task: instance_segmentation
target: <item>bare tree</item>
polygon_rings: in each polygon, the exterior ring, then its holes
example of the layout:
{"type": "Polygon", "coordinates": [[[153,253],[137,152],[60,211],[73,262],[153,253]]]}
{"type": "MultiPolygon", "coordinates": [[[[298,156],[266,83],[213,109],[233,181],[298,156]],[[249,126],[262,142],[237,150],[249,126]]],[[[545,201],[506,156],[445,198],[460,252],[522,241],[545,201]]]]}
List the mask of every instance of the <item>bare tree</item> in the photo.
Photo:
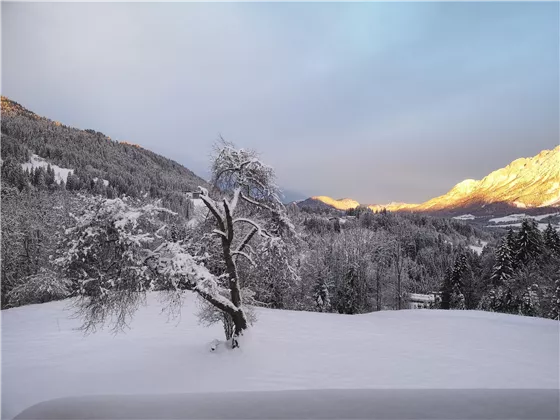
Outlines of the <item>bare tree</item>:
{"type": "MultiPolygon", "coordinates": [[[[180,293],[185,290],[193,291],[222,315],[211,319],[223,319],[227,338],[231,338],[231,347],[239,347],[239,337],[249,324],[243,301],[242,281],[237,270],[237,262],[240,257],[252,262],[253,248],[251,244],[258,239],[262,246],[274,246],[286,235],[295,232],[278,197],[279,192],[274,183],[274,171],[257,159],[255,152],[238,149],[223,141],[217,148],[212,168],[216,195],[224,195],[221,199],[211,197],[207,189],[200,186],[200,197],[213,221],[209,231],[199,237],[170,235],[168,226],[157,215],[174,213],[154,204],[140,205],[119,199],[111,200],[100,200],[80,217],[76,227],[70,231],[65,255],[58,260],[74,281],[78,297],[78,308],[85,321],[84,327],[89,330],[111,318],[117,330],[125,326],[141,302],[146,291],[156,290],[180,293]],[[219,243],[220,254],[209,257],[200,244],[204,236],[219,243]]],[[[181,302],[181,298],[172,298],[168,301],[175,305],[181,302]]]]}

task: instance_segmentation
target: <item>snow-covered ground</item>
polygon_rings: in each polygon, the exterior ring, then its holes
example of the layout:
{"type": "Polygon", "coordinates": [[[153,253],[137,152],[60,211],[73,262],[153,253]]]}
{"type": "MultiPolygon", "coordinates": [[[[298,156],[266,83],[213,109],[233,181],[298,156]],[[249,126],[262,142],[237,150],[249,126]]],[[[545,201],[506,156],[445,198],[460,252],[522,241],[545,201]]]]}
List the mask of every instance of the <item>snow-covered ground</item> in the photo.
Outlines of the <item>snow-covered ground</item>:
{"type": "Polygon", "coordinates": [[[481,255],[482,252],[484,248],[487,244],[489,242],[485,241],[480,241],[480,245],[468,245],[468,247],[479,255],[481,255]]]}
{"type": "Polygon", "coordinates": [[[512,222],[523,221],[521,220],[527,217],[527,215],[522,213],[520,214],[513,214],[502,217],[495,218],[489,219],[488,223],[489,222],[494,223],[501,223],[512,222]]]}
{"type": "Polygon", "coordinates": [[[471,220],[475,219],[475,216],[470,214],[464,214],[466,215],[462,215],[453,217],[453,219],[462,220],[471,220]]]}
{"type": "Polygon", "coordinates": [[[496,218],[489,219],[489,222],[494,223],[520,222],[526,218],[531,218],[539,221],[546,218],[560,215],[560,212],[550,213],[536,216],[528,215],[523,213],[519,214],[512,214],[507,216],[496,218]]]}
{"type": "MultiPolygon", "coordinates": [[[[548,222],[544,223],[539,223],[544,219],[546,219],[550,217],[553,218],[560,216],[560,212],[556,212],[536,216],[528,215],[523,213],[517,214],[512,214],[507,216],[489,219],[488,221],[490,224],[486,227],[510,228],[508,227],[517,228],[521,227],[523,219],[528,218],[535,219],[538,223],[538,228],[542,231],[544,231],[548,225],[548,222]]],[[[551,224],[556,230],[560,230],[560,225],[556,222],[553,221],[551,224]]]]}
{"type": "Polygon", "coordinates": [[[197,310],[194,296],[188,297],[181,321],[168,321],[155,294],[150,294],[148,306],[140,309],[128,332],[115,336],[106,330],[87,336],[75,330],[79,321],[69,318],[68,301],[22,307],[2,311],[2,419],[10,419],[26,408],[41,401],[68,396],[162,394],[197,392],[249,391],[320,389],[374,389],[378,388],[439,389],[445,388],[468,389],[492,388],[497,389],[557,389],[559,385],[559,322],[551,320],[473,311],[406,310],[381,312],[356,316],[258,309],[258,322],[244,337],[239,350],[231,351],[219,347],[217,352],[209,351],[210,343],[223,335],[221,326],[206,328],[198,325],[194,314],[197,310]]]}
{"type": "MultiPolygon", "coordinates": [[[[517,223],[508,223],[496,225],[489,225],[486,227],[495,228],[520,228],[522,224],[521,222],[517,223]]],[[[547,227],[549,223],[537,223],[538,227],[540,231],[544,231],[547,227]]],[[[556,230],[560,230],[560,225],[558,225],[552,224],[552,227],[556,229],[556,230]]]]}
{"type": "MultiPolygon", "coordinates": [[[[23,170],[40,167],[47,168],[49,164],[46,160],[39,156],[35,154],[33,154],[30,159],[30,162],[24,163],[22,165],[23,170]]],[[[55,181],[60,184],[60,183],[63,180],[66,184],[68,175],[74,171],[71,169],[63,168],[53,164],[51,164],[51,168],[54,170],[55,176],[55,181]]]]}
{"type": "MultiPolygon", "coordinates": [[[[103,185],[105,186],[109,186],[109,181],[104,179],[101,181],[103,181],[103,185]]],[[[98,180],[98,178],[96,177],[92,179],[94,180],[92,181],[97,182],[98,180]]]]}
{"type": "Polygon", "coordinates": [[[194,214],[192,218],[187,222],[187,226],[192,227],[196,226],[202,222],[208,217],[209,210],[204,203],[202,199],[192,199],[194,207],[194,214]]]}
{"type": "Polygon", "coordinates": [[[193,203],[193,204],[195,208],[200,207],[206,208],[206,207],[202,199],[198,198],[199,199],[192,199],[193,203]]]}

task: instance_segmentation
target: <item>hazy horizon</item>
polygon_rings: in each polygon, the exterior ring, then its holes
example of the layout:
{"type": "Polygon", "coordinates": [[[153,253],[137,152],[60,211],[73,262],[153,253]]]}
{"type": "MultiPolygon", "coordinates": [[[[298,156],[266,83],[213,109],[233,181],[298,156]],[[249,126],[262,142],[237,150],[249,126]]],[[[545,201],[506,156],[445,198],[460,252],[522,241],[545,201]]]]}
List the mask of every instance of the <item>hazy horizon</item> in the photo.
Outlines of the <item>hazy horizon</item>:
{"type": "Polygon", "coordinates": [[[282,3],[170,3],[166,4],[100,3],[2,3],[2,8],[2,94],[43,116],[83,129],[92,128],[119,140],[129,141],[175,160],[204,177],[212,142],[220,135],[240,146],[255,148],[277,171],[279,184],[288,191],[339,198],[350,197],[362,203],[421,202],[445,193],[464,178],[478,179],[520,157],[529,157],[559,144],[559,3],[282,3]]]}

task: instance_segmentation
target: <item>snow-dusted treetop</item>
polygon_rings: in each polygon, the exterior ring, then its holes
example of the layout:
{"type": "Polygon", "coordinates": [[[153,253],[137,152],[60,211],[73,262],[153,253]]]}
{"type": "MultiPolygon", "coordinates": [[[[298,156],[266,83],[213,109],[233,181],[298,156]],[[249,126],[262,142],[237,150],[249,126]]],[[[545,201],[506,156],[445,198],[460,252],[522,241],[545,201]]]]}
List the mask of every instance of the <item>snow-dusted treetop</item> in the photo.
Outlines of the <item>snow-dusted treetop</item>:
{"type": "Polygon", "coordinates": [[[275,182],[275,173],[273,168],[265,164],[260,160],[256,151],[242,148],[237,149],[234,144],[221,139],[214,147],[214,155],[212,167],[212,183],[222,191],[232,191],[237,188],[240,188],[242,196],[249,198],[262,203],[270,202],[276,204],[281,203],[280,196],[280,190],[275,182]]]}

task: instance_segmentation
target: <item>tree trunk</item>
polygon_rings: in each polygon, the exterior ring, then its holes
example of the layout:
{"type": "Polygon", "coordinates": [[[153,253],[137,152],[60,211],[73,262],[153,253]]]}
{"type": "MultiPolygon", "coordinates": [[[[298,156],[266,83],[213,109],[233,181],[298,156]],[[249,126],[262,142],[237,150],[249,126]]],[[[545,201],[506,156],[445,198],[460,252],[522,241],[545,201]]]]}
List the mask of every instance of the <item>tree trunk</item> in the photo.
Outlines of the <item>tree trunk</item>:
{"type": "Polygon", "coordinates": [[[380,271],[378,268],[376,271],[376,301],[377,311],[380,311],[381,309],[381,294],[380,275],[380,271]]]}
{"type": "Polygon", "coordinates": [[[244,313],[242,309],[238,309],[233,316],[232,314],[232,318],[234,325],[234,331],[232,339],[232,348],[236,348],[239,347],[238,339],[242,334],[245,329],[247,329],[247,321],[244,313]]]}
{"type": "Polygon", "coordinates": [[[227,202],[224,198],[223,205],[225,216],[225,220],[220,216],[212,206],[205,202],[206,205],[215,217],[218,227],[225,235],[222,236],[221,241],[223,256],[229,278],[228,285],[231,301],[236,309],[234,310],[230,307],[224,307],[218,303],[208,300],[230,316],[234,326],[232,339],[232,348],[239,348],[238,338],[248,326],[246,317],[242,307],[242,302],[239,281],[235,262],[232,254],[231,247],[234,237],[233,219],[227,202]]]}

